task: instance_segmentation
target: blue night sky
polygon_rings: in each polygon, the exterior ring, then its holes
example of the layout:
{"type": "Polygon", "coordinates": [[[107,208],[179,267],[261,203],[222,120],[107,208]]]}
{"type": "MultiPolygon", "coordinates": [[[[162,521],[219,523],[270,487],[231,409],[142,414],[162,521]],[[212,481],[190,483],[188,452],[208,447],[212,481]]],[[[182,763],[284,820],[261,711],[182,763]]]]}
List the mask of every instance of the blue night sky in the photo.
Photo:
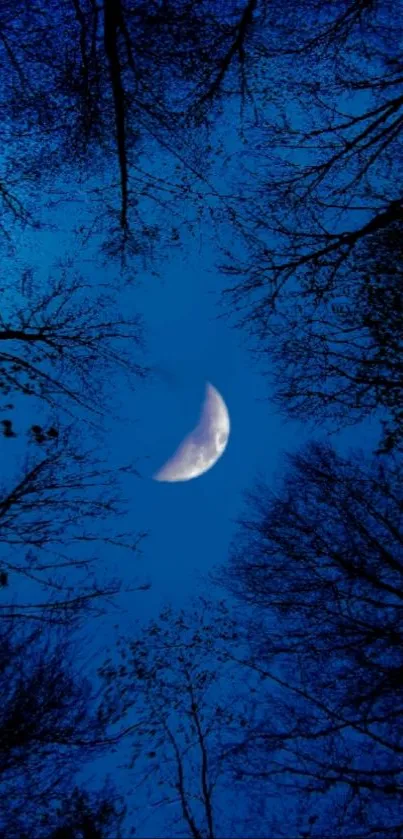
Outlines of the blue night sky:
{"type": "MultiPolygon", "coordinates": [[[[125,487],[128,504],[128,523],[134,532],[147,531],[140,558],[134,557],[131,566],[110,548],[101,550],[105,572],[118,575],[124,582],[151,583],[150,591],[122,594],[118,600],[121,611],[114,609],[100,621],[86,627],[85,635],[97,657],[113,644],[114,626],[122,634],[129,631],[133,621],[144,621],[157,616],[162,605],[168,602],[184,607],[191,597],[207,590],[212,598],[217,594],[208,583],[209,570],[225,562],[228,548],[236,528],[236,519],[243,510],[243,495],[258,474],[270,484],[283,473],[284,453],[298,448],[313,435],[325,435],[327,428],[313,429],[284,419],[274,409],[259,363],[252,363],[244,335],[220,315],[220,292],[226,284],[216,267],[219,256],[214,244],[215,232],[200,226],[198,237],[183,236],[181,249],[169,251],[157,260],[158,277],[150,271],[137,272],[133,283],[121,290],[121,301],[126,312],[139,311],[144,319],[146,349],[142,361],[155,370],[152,376],[131,389],[118,380],[109,383],[118,420],[111,421],[106,410],[106,449],[111,467],[135,460],[140,477],[127,479],[125,487]],[[214,467],[201,477],[187,482],[158,483],[150,477],[162,465],[198,420],[207,380],[215,386],[225,400],[230,415],[231,433],[226,452],[214,467]]],[[[35,262],[44,277],[53,260],[75,250],[75,265],[96,287],[117,274],[113,265],[107,268],[92,260],[91,252],[79,250],[69,232],[80,219],[80,205],[75,217],[61,206],[50,215],[61,232],[25,234],[17,245],[19,263],[35,262]]],[[[375,421],[342,431],[336,438],[341,450],[357,444],[370,451],[379,432],[375,421]]],[[[20,446],[18,438],[12,442],[0,440],[3,468],[9,469],[20,446]]],[[[124,781],[117,770],[115,755],[102,758],[99,767],[114,774],[122,788],[124,781]]],[[[158,821],[139,828],[137,836],[150,836],[152,828],[158,829],[158,821]]],[[[216,189],[222,190],[225,183],[212,173],[216,189]]],[[[96,766],[84,774],[97,777],[96,766]]],[[[235,153],[231,136],[227,140],[231,153],[235,153]]],[[[84,194],[84,209],[92,210],[84,194]]],[[[78,431],[87,436],[84,422],[78,431]]],[[[157,173],[162,162],[153,160],[157,173]]]]}
{"type": "MultiPolygon", "coordinates": [[[[225,563],[228,547],[236,529],[235,519],[243,511],[243,493],[260,473],[270,484],[283,474],[283,453],[298,448],[312,436],[312,431],[301,424],[285,420],[274,410],[267,393],[267,384],[251,360],[240,334],[225,320],[218,318],[218,298],[214,293],[222,281],[211,268],[212,254],[207,250],[193,260],[191,250],[172,261],[161,279],[142,277],[142,286],[127,293],[145,316],[149,361],[157,367],[155,380],[140,384],[135,394],[129,395],[121,423],[110,439],[112,461],[124,462],[130,453],[138,457],[139,481],[128,481],[132,521],[135,528],[148,531],[138,563],[139,576],[152,583],[150,591],[120,595],[121,612],[112,611],[110,616],[94,626],[94,646],[102,654],[110,644],[115,626],[122,634],[136,624],[157,616],[161,607],[169,602],[179,607],[187,604],[192,596],[202,593],[212,598],[221,593],[213,588],[207,578],[212,567],[225,563]],[[149,477],[175,449],[182,438],[197,422],[207,380],[215,385],[223,396],[230,412],[231,434],[226,452],[213,468],[198,478],[187,482],[157,483],[149,477]]],[[[377,425],[369,423],[345,430],[336,437],[341,450],[357,445],[370,451],[377,436],[377,425]]],[[[161,831],[164,813],[150,811],[144,801],[144,822],[136,823],[136,835],[147,838],[161,831]]],[[[122,790],[132,793],[130,782],[111,756],[100,759],[99,772],[111,772],[122,790]]],[[[116,572],[129,580],[132,569],[124,568],[116,556],[116,572]]],[[[106,565],[112,568],[112,557],[108,555],[106,565]]],[[[327,432],[323,429],[315,431],[317,437],[327,432]]]]}
{"type": "Polygon", "coordinates": [[[220,3],[167,0],[5,0],[0,3],[0,136],[0,621],[0,839],[113,839],[121,816],[124,839],[162,837],[298,837],[302,839],[403,839],[403,766],[399,722],[403,706],[402,538],[399,470],[402,447],[402,280],[403,31],[397,11],[403,1],[237,0],[220,3]],[[193,432],[194,469],[216,455],[229,426],[222,405],[219,425],[208,383],[221,395],[231,427],[223,453],[205,473],[183,481],[166,466],[193,432]]]}
{"type": "MultiPolygon", "coordinates": [[[[106,405],[105,428],[110,430],[103,439],[110,466],[135,461],[140,477],[128,479],[125,487],[129,511],[129,525],[134,532],[147,531],[140,559],[133,558],[134,567],[127,568],[109,547],[104,557],[106,572],[115,571],[124,579],[151,582],[150,591],[121,595],[119,627],[123,632],[126,612],[128,623],[134,617],[146,620],[157,615],[161,605],[169,600],[180,606],[204,587],[209,570],[225,561],[227,549],[236,528],[235,519],[243,510],[243,495],[258,474],[270,483],[282,475],[283,453],[299,448],[309,437],[327,435],[326,427],[313,429],[280,416],[270,400],[270,393],[259,363],[251,359],[246,338],[223,314],[221,291],[227,284],[216,266],[221,259],[214,242],[215,232],[202,222],[195,237],[182,235],[182,247],[156,259],[157,276],[150,270],[136,271],[134,282],[122,288],[119,300],[124,312],[139,311],[144,319],[145,351],[137,357],[154,370],[152,376],[130,388],[120,380],[109,383],[116,420],[111,424],[106,405]],[[186,482],[158,483],[151,477],[175,450],[182,439],[198,423],[206,381],[210,381],[222,395],[230,413],[231,429],[229,443],[221,459],[204,475],[186,482]]],[[[70,231],[83,219],[83,209],[79,202],[75,216],[62,202],[54,211],[44,210],[44,220],[53,222],[58,233],[44,231],[22,234],[17,244],[17,267],[26,263],[37,265],[38,277],[45,276],[56,260],[72,254],[75,268],[97,287],[117,276],[116,266],[96,263],[96,246],[81,251],[70,231]]],[[[380,431],[375,419],[332,436],[338,447],[345,450],[355,445],[371,451],[380,431]]],[[[4,450],[3,463],[10,466],[19,448],[18,440],[0,442],[4,450]]],[[[97,624],[96,636],[102,650],[112,630],[105,617],[102,628],[97,624]]],[[[85,212],[91,213],[91,200],[77,188],[85,212]]],[[[218,190],[225,190],[225,182],[217,175],[213,183],[218,190]]],[[[235,155],[234,137],[229,135],[230,152],[235,155]]],[[[115,625],[117,613],[113,610],[110,621],[115,625]]],[[[79,432],[88,435],[84,423],[79,432]]]]}

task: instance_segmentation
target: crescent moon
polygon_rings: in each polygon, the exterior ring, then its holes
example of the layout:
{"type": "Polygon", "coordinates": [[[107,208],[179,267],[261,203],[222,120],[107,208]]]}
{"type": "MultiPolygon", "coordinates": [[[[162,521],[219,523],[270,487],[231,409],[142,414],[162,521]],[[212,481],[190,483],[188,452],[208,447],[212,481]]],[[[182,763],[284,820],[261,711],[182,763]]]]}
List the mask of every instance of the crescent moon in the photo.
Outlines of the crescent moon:
{"type": "Polygon", "coordinates": [[[154,480],[169,482],[185,481],[195,478],[209,470],[216,463],[223,453],[227,445],[230,431],[230,423],[229,414],[225,402],[219,393],[211,384],[207,383],[205,397],[199,421],[195,428],[184,439],[172,457],[153,476],[154,480]]]}

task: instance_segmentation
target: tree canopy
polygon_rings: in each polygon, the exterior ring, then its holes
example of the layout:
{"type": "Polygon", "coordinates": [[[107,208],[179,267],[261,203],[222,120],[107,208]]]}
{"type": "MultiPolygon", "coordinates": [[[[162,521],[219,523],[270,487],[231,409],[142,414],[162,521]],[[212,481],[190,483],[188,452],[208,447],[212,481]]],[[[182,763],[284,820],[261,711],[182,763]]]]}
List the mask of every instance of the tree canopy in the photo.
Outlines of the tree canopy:
{"type": "Polygon", "coordinates": [[[0,461],[0,839],[115,839],[142,829],[149,813],[166,836],[321,839],[400,839],[403,835],[403,501],[401,475],[403,437],[403,195],[401,178],[403,123],[403,0],[269,0],[99,0],[4,0],[0,4],[1,141],[0,180],[0,461]],[[119,390],[123,380],[134,400],[154,368],[147,354],[147,326],[135,291],[139,270],[149,269],[150,281],[194,232],[208,233],[219,271],[228,284],[221,296],[226,314],[246,335],[274,402],[286,417],[310,422],[315,437],[286,457],[276,481],[262,475],[248,490],[229,550],[208,580],[208,594],[178,608],[168,605],[148,621],[138,620],[134,601],[131,627],[108,638],[94,665],[86,630],[106,618],[124,590],[138,596],[149,587],[145,571],[126,584],[108,569],[118,555],[137,560],[145,533],[136,512],[137,450],[126,464],[109,457],[120,411],[119,390]],[[375,452],[347,451],[324,437],[369,419],[380,425],[375,452]],[[112,767],[117,749],[126,787],[83,780],[83,772],[104,757],[112,767]]]}

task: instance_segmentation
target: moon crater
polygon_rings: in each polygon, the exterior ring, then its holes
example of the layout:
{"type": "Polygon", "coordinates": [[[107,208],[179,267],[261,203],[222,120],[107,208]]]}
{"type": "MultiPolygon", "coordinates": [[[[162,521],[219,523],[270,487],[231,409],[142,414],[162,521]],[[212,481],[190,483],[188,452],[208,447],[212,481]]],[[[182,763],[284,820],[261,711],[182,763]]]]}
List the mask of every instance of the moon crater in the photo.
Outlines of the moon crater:
{"type": "Polygon", "coordinates": [[[211,384],[207,382],[206,393],[200,418],[196,428],[186,436],[174,454],[163,466],[160,470],[153,475],[154,480],[171,482],[186,481],[199,476],[211,468],[223,454],[228,442],[230,430],[229,414],[224,401],[219,393],[211,384]]]}

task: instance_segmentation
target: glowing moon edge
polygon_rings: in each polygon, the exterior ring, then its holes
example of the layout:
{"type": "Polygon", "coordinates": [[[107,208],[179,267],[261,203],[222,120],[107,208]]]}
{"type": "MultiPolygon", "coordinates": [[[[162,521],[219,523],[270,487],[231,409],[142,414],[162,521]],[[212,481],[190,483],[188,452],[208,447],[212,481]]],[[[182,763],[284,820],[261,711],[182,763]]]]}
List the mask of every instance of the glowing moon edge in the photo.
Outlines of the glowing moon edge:
{"type": "Polygon", "coordinates": [[[153,476],[153,480],[161,482],[170,482],[187,481],[200,476],[212,468],[222,455],[227,447],[230,433],[230,421],[228,409],[221,395],[214,386],[207,382],[205,396],[199,421],[196,426],[183,440],[172,456],[153,476]]]}

